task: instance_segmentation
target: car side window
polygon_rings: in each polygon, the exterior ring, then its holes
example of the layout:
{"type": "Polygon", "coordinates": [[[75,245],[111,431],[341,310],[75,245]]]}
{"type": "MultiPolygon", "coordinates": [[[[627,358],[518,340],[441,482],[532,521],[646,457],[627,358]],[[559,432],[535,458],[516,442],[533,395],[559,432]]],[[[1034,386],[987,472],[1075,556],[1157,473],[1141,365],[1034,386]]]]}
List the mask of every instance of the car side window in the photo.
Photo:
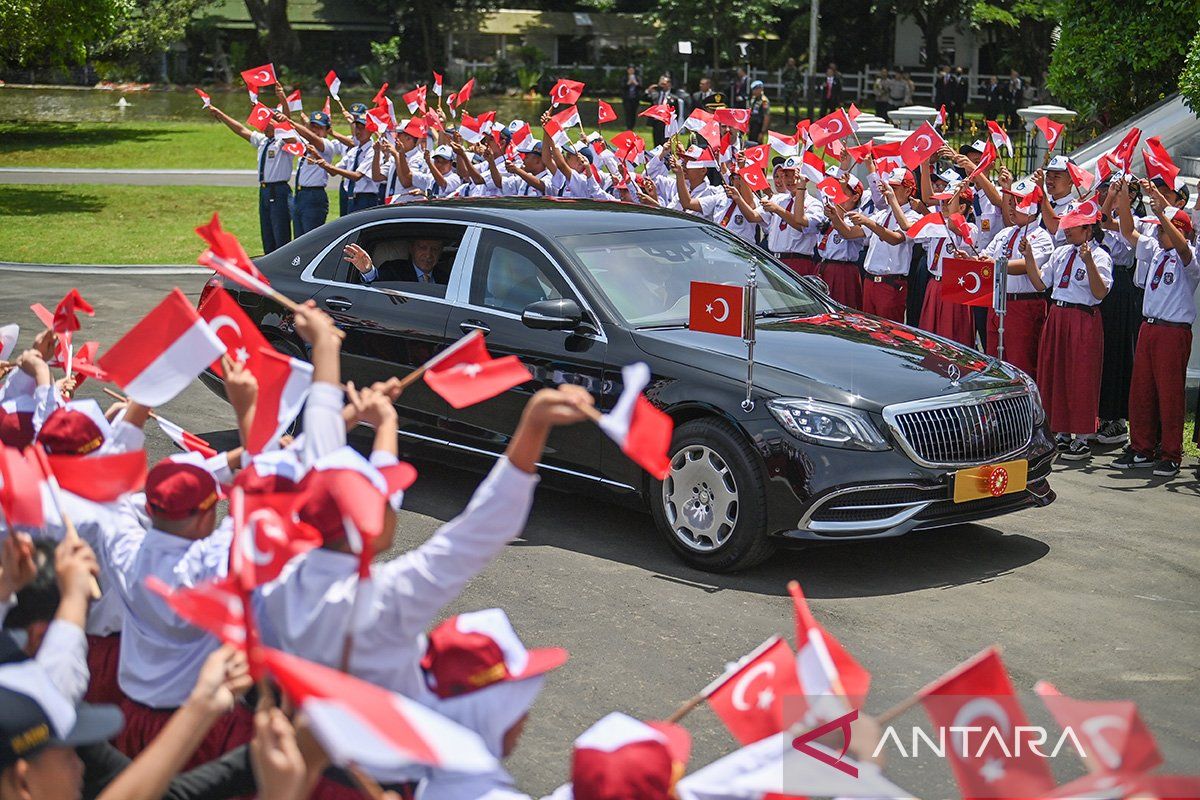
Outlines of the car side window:
{"type": "Polygon", "coordinates": [[[467,227],[458,224],[412,221],[379,224],[361,228],[346,235],[324,256],[314,273],[315,277],[353,286],[367,286],[435,297],[445,297],[447,286],[467,227]],[[363,274],[345,258],[347,245],[355,245],[367,254],[376,274],[371,282],[366,281],[363,274]]]}
{"type": "Polygon", "coordinates": [[[472,305],[520,315],[530,303],[570,296],[570,291],[561,276],[540,250],[525,240],[493,230],[483,230],[480,237],[471,278],[470,301],[472,305]]]}

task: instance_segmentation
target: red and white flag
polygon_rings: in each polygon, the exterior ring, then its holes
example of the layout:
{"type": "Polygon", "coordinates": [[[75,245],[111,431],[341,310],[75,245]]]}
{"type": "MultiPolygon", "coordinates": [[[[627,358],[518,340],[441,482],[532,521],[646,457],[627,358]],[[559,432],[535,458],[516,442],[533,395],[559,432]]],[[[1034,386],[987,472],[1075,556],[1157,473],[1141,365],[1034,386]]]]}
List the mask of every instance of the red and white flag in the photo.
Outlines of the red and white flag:
{"type": "Polygon", "coordinates": [[[853,125],[843,108],[838,109],[813,123],[810,127],[810,140],[814,146],[824,146],[830,142],[850,136],[853,132],[853,125]],[[819,126],[819,131],[813,132],[819,126]]]}
{"type": "Polygon", "coordinates": [[[1128,701],[1087,701],[1074,699],[1063,695],[1051,683],[1040,681],[1034,687],[1049,711],[1062,728],[1070,728],[1085,751],[1082,755],[1092,770],[1108,774],[1149,772],[1162,764],[1163,760],[1153,736],[1139,714],[1135,703],[1128,701]]]}
{"type": "Polygon", "coordinates": [[[1112,174],[1124,171],[1124,167],[1113,157],[1112,153],[1105,153],[1100,156],[1097,161],[1097,170],[1096,175],[1099,180],[1107,180],[1112,174]]]}
{"type": "Polygon", "coordinates": [[[951,257],[947,257],[942,259],[942,295],[945,302],[960,304],[968,306],[991,307],[993,302],[994,263],[988,260],[951,257]]]}
{"type": "Polygon", "coordinates": [[[839,204],[849,199],[844,190],[842,183],[834,177],[825,177],[816,184],[817,188],[821,195],[824,202],[832,204],[839,204]]]}
{"type": "Polygon", "coordinates": [[[749,744],[780,732],[785,726],[783,703],[786,696],[798,697],[802,692],[797,673],[795,656],[790,646],[781,637],[775,636],[758,647],[727,672],[702,691],[710,707],[734,737],[742,744],[749,744]]]}
{"type": "Polygon", "coordinates": [[[262,347],[259,352],[259,357],[252,371],[257,379],[259,390],[253,419],[246,444],[247,451],[253,455],[277,444],[279,438],[300,412],[312,383],[313,365],[307,362],[287,356],[270,347],[262,347]]]}
{"type": "Polygon", "coordinates": [[[475,78],[468,79],[456,94],[456,98],[454,103],[455,107],[460,108],[464,107],[471,97],[475,83],[475,78]]]}
{"type": "Polygon", "coordinates": [[[443,76],[435,71],[432,73],[434,81],[431,88],[434,95],[441,97],[443,96],[443,76]]]}
{"type": "Polygon", "coordinates": [[[800,587],[795,580],[787,585],[793,601],[796,629],[796,668],[801,690],[806,700],[809,712],[818,722],[831,720],[863,705],[870,686],[871,676],[813,616],[800,587]]]}
{"type": "Polygon", "coordinates": [[[0,503],[8,528],[22,527],[39,528],[44,527],[46,502],[49,498],[48,473],[36,450],[37,444],[23,450],[0,445],[0,503]]]}
{"type": "Polygon", "coordinates": [[[482,118],[473,117],[464,112],[458,128],[459,132],[463,139],[471,143],[477,143],[483,140],[485,133],[481,130],[483,123],[482,118]]]}
{"type": "Polygon", "coordinates": [[[571,105],[551,116],[551,120],[557,123],[564,130],[581,124],[578,110],[576,106],[571,105]]]}
{"type": "Polygon", "coordinates": [[[947,123],[947,111],[945,106],[943,103],[938,110],[934,123],[937,128],[944,128],[947,123]]]}
{"type": "Polygon", "coordinates": [[[374,96],[372,101],[375,106],[378,106],[386,100],[386,94],[389,87],[389,83],[385,81],[374,96]]]}
{"type": "Polygon", "coordinates": [[[714,115],[700,108],[695,108],[683,124],[684,128],[696,132],[711,146],[718,145],[720,137],[720,126],[717,122],[714,115]]]}
{"type": "Polygon", "coordinates": [[[929,159],[945,144],[944,140],[929,123],[925,122],[907,138],[901,144],[899,154],[904,164],[910,169],[914,169],[929,159]]]}
{"type": "Polygon", "coordinates": [[[1141,130],[1135,127],[1130,130],[1126,135],[1111,152],[1113,159],[1122,166],[1124,172],[1128,172],[1131,168],[1135,151],[1140,140],[1141,130]]]}
{"type": "Polygon", "coordinates": [[[322,110],[327,117],[330,116],[331,112],[330,96],[327,95],[325,99],[324,104],[322,110]]]}
{"type": "Polygon", "coordinates": [[[273,63],[269,63],[261,66],[242,71],[241,75],[244,81],[249,88],[255,90],[259,88],[277,83],[277,79],[273,63]]]}
{"type": "Polygon", "coordinates": [[[282,145],[281,149],[285,152],[297,157],[302,157],[306,151],[304,145],[297,141],[290,141],[282,145]]]}
{"type": "Polygon", "coordinates": [[[641,393],[650,380],[650,369],[645,363],[639,362],[621,368],[624,388],[612,411],[603,415],[598,423],[603,431],[618,444],[626,455],[658,480],[664,480],[670,470],[668,452],[673,431],[673,422],[669,416],[651,404],[641,393]]]}
{"type": "Polygon", "coordinates": [[[1051,151],[1055,148],[1061,136],[1064,129],[1064,125],[1055,121],[1048,117],[1044,116],[1035,120],[1034,125],[1043,135],[1046,141],[1047,149],[1051,151]]]}
{"type": "Polygon", "coordinates": [[[611,142],[622,160],[632,163],[640,163],[645,150],[645,140],[640,136],[632,131],[625,131],[615,136],[611,142]]]}
{"type": "Polygon", "coordinates": [[[721,125],[727,126],[744,133],[748,132],[750,116],[749,109],[739,108],[721,108],[714,111],[714,116],[717,122],[721,125]]]}
{"type": "Polygon", "coordinates": [[[345,766],[352,763],[369,773],[383,773],[414,765],[424,765],[454,772],[477,774],[499,769],[499,764],[477,734],[402,696],[341,672],[276,650],[265,649],[267,667],[285,694],[305,713],[320,744],[335,764],[345,766]]]}
{"type": "Polygon", "coordinates": [[[47,461],[61,488],[95,503],[109,503],[130,492],[138,491],[143,488],[148,468],[145,449],[109,454],[92,454],[85,458],[71,455],[48,455],[47,461]]]}
{"type": "Polygon", "coordinates": [[[194,88],[195,93],[199,96],[203,103],[202,108],[209,108],[211,105],[211,99],[209,95],[198,87],[194,88]]]}
{"type": "Polygon", "coordinates": [[[826,163],[822,158],[811,151],[805,151],[801,158],[801,165],[800,170],[802,177],[814,183],[819,183],[825,176],[826,163]]]}
{"type": "Polygon", "coordinates": [[[1147,139],[1142,153],[1148,179],[1161,178],[1169,188],[1174,188],[1176,179],[1180,171],[1161,142],[1160,137],[1155,136],[1147,139]]]}
{"type": "Polygon", "coordinates": [[[717,158],[709,147],[701,147],[697,145],[693,145],[684,152],[684,157],[690,161],[689,166],[697,167],[714,168],[718,166],[717,158]]]}
{"type": "MultiPolygon", "coordinates": [[[[256,375],[255,369],[261,357],[259,350],[270,347],[265,337],[245,313],[238,302],[220,286],[211,290],[198,310],[200,315],[223,343],[230,358],[256,375]]],[[[219,376],[224,378],[223,368],[219,358],[210,366],[219,376]]]]}
{"type": "Polygon", "coordinates": [[[1009,157],[1013,157],[1013,149],[1011,139],[1005,129],[997,122],[990,120],[986,122],[990,132],[990,138],[993,144],[998,148],[1003,145],[1009,157]]]}
{"type": "Polygon", "coordinates": [[[1074,185],[1085,192],[1089,190],[1094,181],[1094,177],[1092,173],[1079,167],[1072,162],[1067,161],[1067,171],[1071,178],[1074,185]]]}
{"type": "Polygon", "coordinates": [[[271,295],[273,291],[267,279],[251,261],[235,236],[221,227],[218,214],[214,212],[213,217],[208,224],[196,228],[196,233],[210,245],[198,258],[198,263],[209,267],[219,274],[259,294],[271,295]]]}
{"type": "Polygon", "coordinates": [[[913,240],[937,239],[947,238],[949,234],[946,222],[940,212],[932,212],[924,216],[910,226],[905,234],[913,240]]]}
{"type": "Polygon", "coordinates": [[[768,131],[769,146],[781,155],[785,157],[797,155],[800,150],[799,139],[795,136],[788,136],[772,131],[768,131]]]}
{"type": "Polygon", "coordinates": [[[564,78],[560,78],[552,88],[550,94],[550,98],[553,106],[562,105],[572,105],[577,103],[582,95],[585,85],[584,83],[564,78]]]}
{"type": "Polygon", "coordinates": [[[985,145],[984,151],[976,167],[966,179],[969,181],[986,172],[999,157],[998,151],[992,142],[988,140],[985,145]]]}
{"type": "Polygon", "coordinates": [[[260,132],[263,132],[271,121],[272,117],[272,112],[270,108],[256,101],[246,121],[247,125],[254,128],[260,132]]]}
{"type": "Polygon", "coordinates": [[[14,350],[19,338],[20,330],[19,324],[11,323],[0,327],[0,361],[7,360],[14,350]]]}
{"type": "Polygon", "coordinates": [[[688,326],[690,330],[738,337],[742,336],[745,323],[745,286],[693,281],[690,285],[688,326]]]}
{"type": "Polygon", "coordinates": [[[997,650],[989,648],[951,671],[918,693],[937,734],[946,731],[947,758],[964,797],[1039,797],[1054,790],[1055,783],[1046,759],[1018,740],[1019,732],[1028,723],[997,650]],[[967,729],[973,729],[974,735],[968,736],[967,729]]]}
{"type": "Polygon", "coordinates": [[[560,148],[570,145],[570,139],[569,135],[559,122],[552,118],[543,125],[544,131],[549,134],[551,138],[560,148]]]}
{"type": "Polygon", "coordinates": [[[617,116],[611,105],[603,100],[598,100],[598,125],[602,125],[616,120],[617,116]]]}
{"type": "Polygon", "coordinates": [[[402,98],[406,105],[410,114],[415,114],[419,111],[424,111],[426,107],[426,95],[427,87],[422,85],[409,92],[405,93],[402,98]]]}
{"type": "Polygon", "coordinates": [[[109,380],[122,387],[127,395],[140,404],[149,407],[161,406],[183,391],[201,371],[224,353],[226,347],[191,305],[182,291],[176,288],[99,359],[98,364],[109,380]]]}
{"type": "Polygon", "coordinates": [[[339,96],[341,82],[335,71],[331,70],[325,75],[325,82],[327,86],[328,94],[335,99],[340,99],[339,96]]]}
{"type": "Polygon", "coordinates": [[[279,120],[274,125],[273,135],[275,140],[292,140],[299,143],[300,138],[293,125],[288,120],[279,120]]]}
{"type": "Polygon", "coordinates": [[[669,104],[660,104],[658,105],[653,105],[641,112],[639,116],[650,118],[669,125],[674,119],[676,113],[674,107],[669,104]]]}
{"type": "Polygon", "coordinates": [[[229,579],[235,582],[241,592],[248,594],[258,587],[275,579],[292,559],[321,545],[322,540],[319,534],[309,526],[298,524],[294,518],[294,511],[304,496],[297,492],[269,493],[247,493],[238,485],[230,491],[230,514],[234,521],[234,531],[230,546],[229,579]]]}
{"type": "Polygon", "coordinates": [[[437,356],[427,367],[423,375],[425,383],[454,408],[461,409],[489,399],[531,380],[533,376],[515,355],[492,359],[487,350],[483,335],[478,331],[472,331],[437,356]]]}
{"type": "Polygon", "coordinates": [[[197,453],[206,458],[210,458],[216,455],[218,451],[202,438],[184,429],[180,426],[164,418],[159,414],[155,414],[155,420],[159,427],[181,450],[197,453]]]}
{"type": "Polygon", "coordinates": [[[758,168],[754,168],[747,165],[736,172],[746,183],[752,191],[756,192],[767,191],[769,188],[769,183],[762,169],[758,168]]]}
{"type": "Polygon", "coordinates": [[[526,123],[520,126],[512,135],[510,141],[511,146],[518,152],[523,152],[531,149],[535,143],[530,126],[526,123]]]}
{"type": "Polygon", "coordinates": [[[297,112],[302,111],[302,105],[301,90],[297,89],[287,96],[287,102],[289,111],[293,111],[297,112]]]}
{"type": "Polygon", "coordinates": [[[156,575],[148,575],[145,580],[146,588],[160,596],[179,617],[195,626],[212,634],[224,642],[246,652],[250,638],[248,630],[250,624],[242,595],[223,583],[214,581],[202,583],[194,587],[171,588],[156,575]]]}

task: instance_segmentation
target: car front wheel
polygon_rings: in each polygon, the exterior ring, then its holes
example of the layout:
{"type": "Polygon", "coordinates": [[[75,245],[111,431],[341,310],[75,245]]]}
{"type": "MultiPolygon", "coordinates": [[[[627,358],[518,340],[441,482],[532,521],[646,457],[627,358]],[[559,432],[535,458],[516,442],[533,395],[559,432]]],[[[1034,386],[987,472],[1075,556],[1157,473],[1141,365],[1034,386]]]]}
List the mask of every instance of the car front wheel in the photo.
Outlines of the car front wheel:
{"type": "Polygon", "coordinates": [[[766,536],[765,483],[756,456],[740,433],[730,423],[713,418],[688,421],[675,429],[670,449],[671,470],[666,479],[650,489],[651,509],[657,526],[673,549],[691,566],[710,572],[729,572],[749,567],[769,557],[776,549],[766,536]]]}

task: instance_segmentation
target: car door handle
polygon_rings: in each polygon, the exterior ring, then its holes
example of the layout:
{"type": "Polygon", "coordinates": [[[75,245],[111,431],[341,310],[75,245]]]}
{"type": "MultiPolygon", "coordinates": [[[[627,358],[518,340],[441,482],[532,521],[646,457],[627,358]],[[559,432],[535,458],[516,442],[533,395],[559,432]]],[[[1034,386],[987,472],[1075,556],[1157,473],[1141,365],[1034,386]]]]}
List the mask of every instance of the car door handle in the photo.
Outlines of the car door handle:
{"type": "Polygon", "coordinates": [[[343,297],[331,297],[323,299],[325,304],[330,309],[342,311],[348,310],[353,306],[353,302],[343,297]]]}
{"type": "Polygon", "coordinates": [[[490,327],[480,320],[464,320],[459,326],[461,331],[466,334],[476,330],[486,336],[490,331],[490,327]]]}

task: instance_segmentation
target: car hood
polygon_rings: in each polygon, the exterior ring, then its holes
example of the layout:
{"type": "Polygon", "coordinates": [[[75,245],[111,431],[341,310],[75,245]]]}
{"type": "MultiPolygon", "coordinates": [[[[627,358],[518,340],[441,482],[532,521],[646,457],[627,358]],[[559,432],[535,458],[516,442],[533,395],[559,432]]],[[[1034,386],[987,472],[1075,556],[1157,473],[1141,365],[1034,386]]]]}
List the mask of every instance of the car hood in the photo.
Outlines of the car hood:
{"type": "MultiPolygon", "coordinates": [[[[829,313],[807,318],[758,320],[753,384],[760,390],[779,396],[800,396],[879,409],[889,404],[1021,383],[1017,372],[1001,362],[952,342],[909,327],[857,313],[829,313]]],[[[742,381],[746,372],[746,346],[740,338],[678,329],[637,331],[635,339],[646,353],[742,381]]]]}

